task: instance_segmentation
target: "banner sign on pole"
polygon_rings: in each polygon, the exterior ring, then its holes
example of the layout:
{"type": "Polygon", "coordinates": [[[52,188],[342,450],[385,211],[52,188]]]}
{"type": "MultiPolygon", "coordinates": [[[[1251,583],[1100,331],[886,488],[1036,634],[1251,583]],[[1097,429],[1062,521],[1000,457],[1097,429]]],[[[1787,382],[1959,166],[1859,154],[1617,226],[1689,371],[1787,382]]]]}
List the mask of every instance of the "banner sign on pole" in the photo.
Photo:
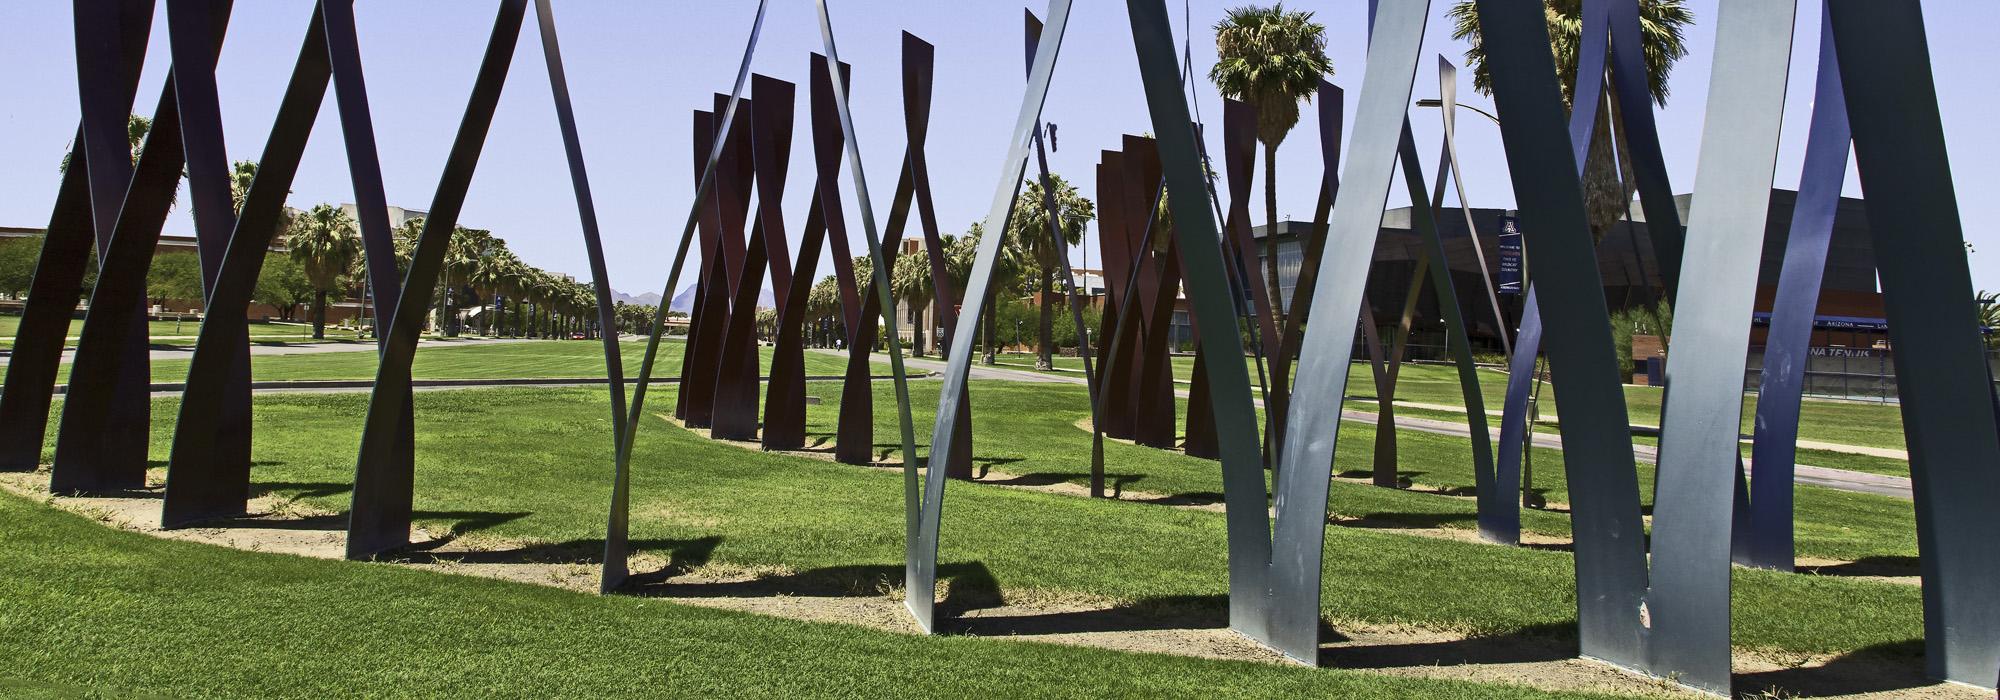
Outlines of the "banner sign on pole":
{"type": "Polygon", "coordinates": [[[1503,214],[1500,218],[1499,251],[1499,275],[1497,293],[1509,295],[1520,295],[1523,287],[1523,245],[1517,217],[1503,214]]]}

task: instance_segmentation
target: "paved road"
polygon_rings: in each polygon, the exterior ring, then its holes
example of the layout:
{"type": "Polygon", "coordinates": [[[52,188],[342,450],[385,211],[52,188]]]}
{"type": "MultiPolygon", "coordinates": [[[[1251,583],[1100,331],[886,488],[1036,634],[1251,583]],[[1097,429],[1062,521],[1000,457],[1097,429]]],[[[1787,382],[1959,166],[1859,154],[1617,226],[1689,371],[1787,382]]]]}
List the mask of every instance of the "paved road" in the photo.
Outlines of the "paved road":
{"type": "MultiPolygon", "coordinates": [[[[1795,482],[1846,491],[1889,496],[1908,500],[1912,498],[1910,480],[1906,478],[1811,466],[1800,464],[1795,469],[1795,482]]],[[[1051,383],[1085,384],[1082,376],[985,366],[974,363],[971,373],[972,378],[1051,383]]],[[[1398,417],[1398,428],[1464,438],[1470,434],[1469,427],[1461,423],[1411,417],[1398,417]]],[[[922,358],[905,358],[906,367],[943,372],[945,363],[922,358]]],[[[1343,410],[1343,418],[1373,425],[1379,417],[1373,411],[1343,410]]],[[[1634,445],[1635,458],[1649,464],[1657,464],[1657,448],[1649,445],[1634,445]]],[[[1562,445],[1559,435],[1537,434],[1533,436],[1534,446],[1560,450],[1562,445]]],[[[1184,399],[1189,395],[1188,390],[1177,390],[1176,394],[1184,399]]],[[[1499,429],[1490,428],[1496,441],[1499,429]]],[[[1261,408],[1262,402],[1252,398],[1261,408]]],[[[1746,468],[1751,462],[1746,458],[1746,468]]]]}

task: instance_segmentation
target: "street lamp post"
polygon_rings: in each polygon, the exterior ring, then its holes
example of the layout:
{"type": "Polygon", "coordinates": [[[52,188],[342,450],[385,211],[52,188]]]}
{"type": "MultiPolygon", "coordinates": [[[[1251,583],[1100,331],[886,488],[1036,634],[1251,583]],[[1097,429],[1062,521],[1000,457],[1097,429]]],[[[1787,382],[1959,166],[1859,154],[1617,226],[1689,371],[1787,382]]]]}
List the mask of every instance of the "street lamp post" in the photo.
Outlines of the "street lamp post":
{"type": "MultiPolygon", "coordinates": [[[[1480,114],[1493,122],[1496,126],[1501,124],[1499,118],[1491,113],[1477,107],[1463,103],[1455,103],[1455,106],[1480,114]]],[[[1430,108],[1442,108],[1442,100],[1435,98],[1424,98],[1416,101],[1414,106],[1430,108]]]]}

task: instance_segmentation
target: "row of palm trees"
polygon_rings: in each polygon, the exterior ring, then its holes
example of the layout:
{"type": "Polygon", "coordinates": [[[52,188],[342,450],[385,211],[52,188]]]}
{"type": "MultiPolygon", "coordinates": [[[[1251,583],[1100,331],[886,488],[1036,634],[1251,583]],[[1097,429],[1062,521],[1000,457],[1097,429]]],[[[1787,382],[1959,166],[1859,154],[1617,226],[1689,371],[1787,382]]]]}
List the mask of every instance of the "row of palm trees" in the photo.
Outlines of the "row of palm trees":
{"type": "MultiPolygon", "coordinates": [[[[465,331],[459,318],[465,307],[477,306],[491,311],[480,315],[477,331],[488,336],[567,337],[574,333],[595,333],[596,296],[590,287],[564,275],[553,274],[525,263],[490,231],[457,227],[450,238],[437,289],[434,333],[454,337],[465,331]]],[[[292,220],[284,237],[291,256],[300,264],[316,292],[313,306],[314,338],[323,337],[328,300],[358,295],[371,300],[377,292],[369,288],[358,227],[350,214],[332,204],[320,204],[292,220]]],[[[414,217],[393,230],[398,277],[404,276],[426,221],[414,217]]]]}
{"type": "MultiPolygon", "coordinates": [[[[1020,194],[999,249],[981,327],[985,363],[993,364],[997,350],[997,302],[1036,294],[1040,300],[1055,300],[1061,269],[1058,256],[1066,255],[1069,248],[1081,243],[1087,223],[1095,217],[1094,203],[1059,175],[1052,175],[1058,226],[1064,242],[1057,246],[1048,233],[1048,214],[1041,183],[1032,179],[1020,194]]],[[[912,354],[923,355],[926,349],[926,315],[937,295],[927,252],[920,251],[896,256],[891,273],[891,291],[898,303],[911,312],[912,354]]],[[[842,302],[836,276],[822,276],[807,295],[808,342],[820,346],[832,346],[846,338],[842,315],[842,302]]],[[[984,233],[981,223],[974,222],[962,236],[941,236],[947,274],[953,289],[963,295],[984,233]]],[[[1055,345],[1052,338],[1055,303],[1039,303],[1038,364],[1050,366],[1055,345]]],[[[860,294],[873,294],[872,259],[864,255],[851,260],[860,294]]]]}

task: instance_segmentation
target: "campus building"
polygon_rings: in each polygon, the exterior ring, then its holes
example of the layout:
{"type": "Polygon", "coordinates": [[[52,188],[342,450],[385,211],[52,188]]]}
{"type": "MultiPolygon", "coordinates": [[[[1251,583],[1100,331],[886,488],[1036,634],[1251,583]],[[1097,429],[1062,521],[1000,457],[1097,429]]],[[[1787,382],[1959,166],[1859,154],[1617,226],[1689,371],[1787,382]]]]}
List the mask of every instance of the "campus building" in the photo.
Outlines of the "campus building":
{"type": "MultiPolygon", "coordinates": [[[[1875,348],[1886,343],[1882,301],[1875,277],[1873,247],[1861,199],[1842,198],[1837,212],[1818,309],[1819,323],[1812,342],[1815,347],[1875,348]]],[[[1662,282],[1645,216],[1635,200],[1628,220],[1612,225],[1596,247],[1607,306],[1614,311],[1650,305],[1657,300],[1662,282]]],[[[1519,323],[1521,298],[1500,296],[1505,325],[1494,317],[1465,217],[1456,207],[1443,210],[1437,220],[1456,291],[1475,347],[1498,352],[1501,329],[1519,323]]],[[[1376,245],[1366,294],[1377,322],[1387,329],[1398,321],[1423,242],[1411,229],[1409,207],[1386,211],[1376,245]]],[[[1783,258],[1797,192],[1774,188],[1770,201],[1757,292],[1751,345],[1761,346],[1783,258]]],[[[1302,241],[1312,224],[1287,220],[1278,225],[1279,286],[1288,309],[1303,259],[1302,241]]],[[[1499,234],[1507,210],[1474,207],[1471,214],[1488,273],[1497,282],[1500,276],[1499,234]]],[[[1437,302],[1426,286],[1413,323],[1414,345],[1442,347],[1443,333],[1437,302]]],[[[1260,270],[1265,270],[1263,256],[1267,226],[1255,226],[1260,270]]],[[[1683,222],[1687,218],[1692,197],[1686,194],[1675,197],[1683,222]]],[[[1176,324],[1185,324],[1184,314],[1176,314],[1176,324]]],[[[1532,278],[1532,258],[1525,263],[1532,278]]]]}

